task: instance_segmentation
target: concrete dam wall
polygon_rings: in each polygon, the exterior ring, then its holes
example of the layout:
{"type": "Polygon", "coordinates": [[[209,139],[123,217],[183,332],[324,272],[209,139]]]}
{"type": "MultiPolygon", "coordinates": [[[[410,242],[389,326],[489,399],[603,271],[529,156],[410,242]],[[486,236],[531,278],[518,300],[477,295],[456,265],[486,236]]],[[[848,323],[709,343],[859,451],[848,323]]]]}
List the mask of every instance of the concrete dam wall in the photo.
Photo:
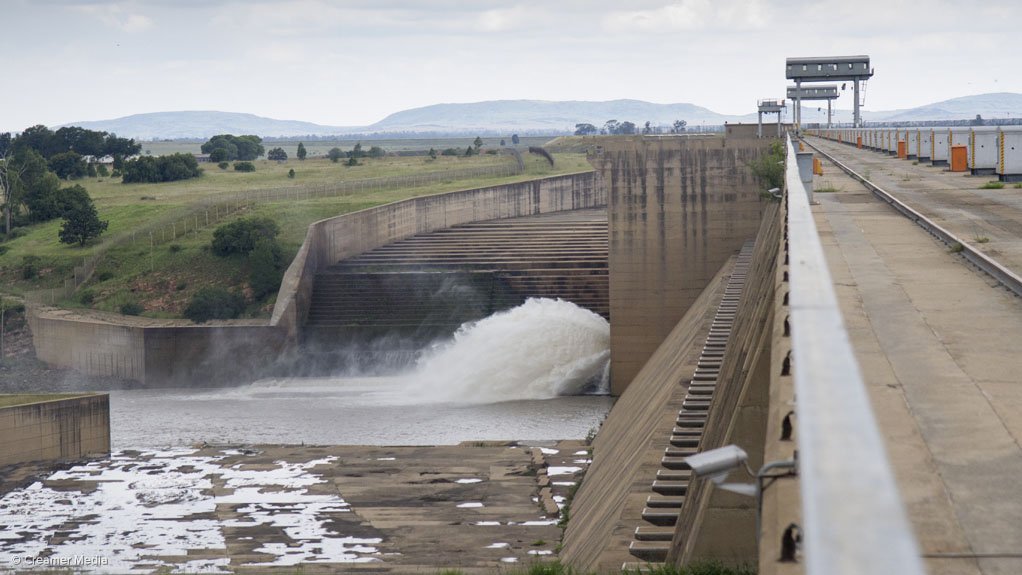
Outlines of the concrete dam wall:
{"type": "Polygon", "coordinates": [[[610,233],[612,388],[621,395],[594,441],[593,463],[574,500],[562,554],[564,561],[580,570],[619,570],[623,564],[660,560],[682,565],[693,559],[717,558],[728,562],[757,562],[753,503],[722,491],[706,490],[682,463],[683,456],[736,441],[748,451],[753,467],[761,463],[767,419],[776,261],[781,234],[778,205],[759,197],[765,186],[752,176],[750,165],[773,141],[753,138],[755,127],[731,126],[724,137],[644,138],[608,142],[595,160],[608,184],[610,233]],[[733,289],[722,285],[731,281],[733,256],[754,237],[755,245],[745,264],[739,302],[733,289]],[[730,317],[726,347],[717,352],[720,339],[719,317],[730,317]]]}
{"type": "Polygon", "coordinates": [[[92,455],[107,455],[110,450],[110,428],[109,397],[105,394],[91,394],[70,398],[37,402],[0,408],[0,468],[23,463],[80,459],[92,455]]]}
{"type": "Polygon", "coordinates": [[[772,140],[755,138],[755,126],[729,126],[724,135],[704,135],[597,139],[600,147],[591,161],[601,173],[607,186],[609,217],[609,243],[610,303],[612,350],[611,368],[612,392],[620,395],[729,257],[757,233],[763,211],[762,187],[753,175],[751,165],[768,147],[772,140]]]}

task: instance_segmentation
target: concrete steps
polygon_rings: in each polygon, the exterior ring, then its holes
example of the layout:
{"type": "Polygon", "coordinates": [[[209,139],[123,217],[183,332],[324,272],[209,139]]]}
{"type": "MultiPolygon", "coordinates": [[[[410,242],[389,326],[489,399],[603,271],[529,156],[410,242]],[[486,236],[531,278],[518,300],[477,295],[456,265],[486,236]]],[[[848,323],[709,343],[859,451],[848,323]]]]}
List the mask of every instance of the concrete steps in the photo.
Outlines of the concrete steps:
{"type": "Polygon", "coordinates": [[[395,336],[424,343],[450,334],[460,325],[521,304],[529,297],[561,298],[609,318],[608,234],[606,212],[599,209],[468,224],[412,237],[331,265],[317,274],[304,330],[306,347],[328,351],[339,342],[355,342],[395,336]]]}
{"type": "Polygon", "coordinates": [[[752,243],[745,245],[738,258],[713,321],[695,370],[662,457],[661,464],[642,512],[642,519],[651,526],[638,526],[629,545],[630,554],[638,559],[652,563],[665,561],[673,541],[673,530],[685,501],[692,474],[685,458],[698,452],[708,412],[713,402],[721,367],[752,258],[752,243]]]}

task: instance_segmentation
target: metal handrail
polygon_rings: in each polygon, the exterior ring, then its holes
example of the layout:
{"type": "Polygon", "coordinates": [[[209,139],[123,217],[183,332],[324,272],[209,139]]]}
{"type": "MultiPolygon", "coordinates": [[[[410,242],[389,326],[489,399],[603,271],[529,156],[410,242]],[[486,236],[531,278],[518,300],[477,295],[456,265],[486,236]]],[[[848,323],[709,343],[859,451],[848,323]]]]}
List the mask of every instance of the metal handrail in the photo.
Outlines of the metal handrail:
{"type": "Polygon", "coordinates": [[[787,141],[786,171],[789,277],[789,306],[792,343],[793,373],[797,403],[799,461],[803,522],[802,528],[806,573],[810,575],[881,573],[912,575],[925,573],[917,543],[902,502],[871,407],[870,401],[844,324],[809,203],[798,169],[790,137],[787,141]]]}

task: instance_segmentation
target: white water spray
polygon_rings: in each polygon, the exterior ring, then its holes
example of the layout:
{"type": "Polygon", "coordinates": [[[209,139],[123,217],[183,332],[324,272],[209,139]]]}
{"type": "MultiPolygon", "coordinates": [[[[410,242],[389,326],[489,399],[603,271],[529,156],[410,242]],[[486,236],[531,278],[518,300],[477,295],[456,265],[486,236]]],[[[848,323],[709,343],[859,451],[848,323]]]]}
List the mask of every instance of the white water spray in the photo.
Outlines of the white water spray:
{"type": "Polygon", "coordinates": [[[599,391],[606,392],[606,375],[609,358],[609,323],[599,315],[564,300],[530,298],[521,306],[461,326],[451,340],[429,351],[419,362],[409,391],[422,401],[482,403],[529,399],[544,399],[579,393],[596,382],[599,391]]]}

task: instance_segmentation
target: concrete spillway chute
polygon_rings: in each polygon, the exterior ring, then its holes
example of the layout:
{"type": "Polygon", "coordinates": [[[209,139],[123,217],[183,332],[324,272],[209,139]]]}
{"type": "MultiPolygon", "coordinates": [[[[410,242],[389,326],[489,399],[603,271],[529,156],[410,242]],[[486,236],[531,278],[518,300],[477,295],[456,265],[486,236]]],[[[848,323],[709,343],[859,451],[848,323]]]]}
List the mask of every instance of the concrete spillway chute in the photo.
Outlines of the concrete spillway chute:
{"type": "MultiPolygon", "coordinates": [[[[854,127],[859,127],[861,123],[860,114],[860,81],[866,81],[875,73],[870,66],[869,56],[860,55],[854,56],[795,58],[786,58],[786,79],[795,81],[797,91],[801,91],[802,83],[817,82],[852,81],[854,85],[854,127]]],[[[796,111],[801,107],[801,98],[796,97],[796,111]]],[[[800,128],[801,117],[796,116],[795,121],[796,127],[800,128]]]]}

